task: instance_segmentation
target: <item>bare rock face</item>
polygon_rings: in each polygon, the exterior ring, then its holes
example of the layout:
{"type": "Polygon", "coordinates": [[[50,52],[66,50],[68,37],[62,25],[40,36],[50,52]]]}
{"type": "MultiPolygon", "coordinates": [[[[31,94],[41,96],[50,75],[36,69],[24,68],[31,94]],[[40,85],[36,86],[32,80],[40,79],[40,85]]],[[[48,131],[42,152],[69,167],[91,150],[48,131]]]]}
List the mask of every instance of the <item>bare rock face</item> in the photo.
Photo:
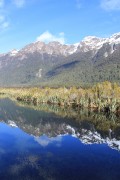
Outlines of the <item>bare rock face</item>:
{"type": "Polygon", "coordinates": [[[47,44],[46,44],[43,42],[38,41],[38,42],[33,43],[24,47],[23,49],[18,52],[23,53],[33,53],[37,52],[41,54],[46,54],[44,53],[51,55],[62,55],[67,56],[73,53],[77,50],[76,45],[65,45],[61,44],[58,42],[51,42],[47,44]]]}

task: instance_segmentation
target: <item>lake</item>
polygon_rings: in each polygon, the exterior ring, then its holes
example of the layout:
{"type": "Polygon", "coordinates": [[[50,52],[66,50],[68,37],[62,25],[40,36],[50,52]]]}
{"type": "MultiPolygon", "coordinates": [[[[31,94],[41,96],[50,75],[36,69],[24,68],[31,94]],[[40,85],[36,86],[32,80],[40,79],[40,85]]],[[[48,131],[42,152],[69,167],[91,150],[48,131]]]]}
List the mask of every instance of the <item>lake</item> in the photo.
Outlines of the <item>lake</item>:
{"type": "Polygon", "coordinates": [[[7,98],[0,99],[0,180],[5,180],[66,180],[120,180],[120,117],[113,114],[100,114],[84,110],[63,109],[59,107],[43,105],[40,107],[34,107],[33,105],[19,104],[7,98]]]}

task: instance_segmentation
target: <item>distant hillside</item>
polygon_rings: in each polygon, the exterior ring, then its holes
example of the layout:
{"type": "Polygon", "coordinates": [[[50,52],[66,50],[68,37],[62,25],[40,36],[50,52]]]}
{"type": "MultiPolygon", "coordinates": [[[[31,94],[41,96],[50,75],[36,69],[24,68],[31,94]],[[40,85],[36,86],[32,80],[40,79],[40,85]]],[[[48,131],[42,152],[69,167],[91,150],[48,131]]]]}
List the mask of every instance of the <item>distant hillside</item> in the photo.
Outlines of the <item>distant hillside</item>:
{"type": "Polygon", "coordinates": [[[85,38],[79,43],[71,45],[63,45],[58,42],[51,42],[47,44],[39,41],[28,45],[19,51],[15,50],[5,54],[0,54],[0,86],[74,86],[88,86],[97,82],[106,81],[116,82],[120,83],[120,33],[118,33],[113,35],[109,38],[98,38],[93,36],[89,36],[85,38]]]}

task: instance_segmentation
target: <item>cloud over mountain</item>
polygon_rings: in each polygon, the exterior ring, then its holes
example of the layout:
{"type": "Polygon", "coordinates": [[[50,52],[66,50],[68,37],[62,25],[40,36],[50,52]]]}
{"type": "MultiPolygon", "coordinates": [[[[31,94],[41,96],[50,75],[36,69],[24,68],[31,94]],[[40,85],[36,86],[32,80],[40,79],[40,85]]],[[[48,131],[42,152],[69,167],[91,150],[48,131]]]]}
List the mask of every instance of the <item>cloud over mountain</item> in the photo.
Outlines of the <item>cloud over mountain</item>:
{"type": "Polygon", "coordinates": [[[47,31],[43,33],[38,37],[37,36],[37,41],[41,41],[47,43],[54,41],[57,41],[61,43],[62,44],[66,43],[65,42],[65,37],[63,32],[59,33],[58,35],[54,35],[52,34],[48,31],[47,31]]]}

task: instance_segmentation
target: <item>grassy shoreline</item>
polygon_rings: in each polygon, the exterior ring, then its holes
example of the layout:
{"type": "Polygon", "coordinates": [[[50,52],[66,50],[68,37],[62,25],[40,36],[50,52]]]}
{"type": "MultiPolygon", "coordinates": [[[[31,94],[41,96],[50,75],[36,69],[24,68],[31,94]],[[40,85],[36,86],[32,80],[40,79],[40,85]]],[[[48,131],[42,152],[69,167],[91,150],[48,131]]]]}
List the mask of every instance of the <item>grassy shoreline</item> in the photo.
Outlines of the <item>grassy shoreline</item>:
{"type": "Polygon", "coordinates": [[[106,112],[120,113],[120,87],[118,84],[114,83],[113,84],[109,82],[105,82],[94,85],[92,88],[85,88],[87,89],[72,87],[68,89],[66,88],[58,88],[58,89],[46,87],[46,88],[19,88],[0,88],[0,94],[3,94],[9,97],[14,98],[19,101],[27,102],[29,103],[33,103],[34,105],[38,105],[42,103],[53,104],[60,105],[58,106],[70,107],[68,106],[75,108],[73,107],[86,108],[93,109],[99,112],[101,111],[106,112]]]}

